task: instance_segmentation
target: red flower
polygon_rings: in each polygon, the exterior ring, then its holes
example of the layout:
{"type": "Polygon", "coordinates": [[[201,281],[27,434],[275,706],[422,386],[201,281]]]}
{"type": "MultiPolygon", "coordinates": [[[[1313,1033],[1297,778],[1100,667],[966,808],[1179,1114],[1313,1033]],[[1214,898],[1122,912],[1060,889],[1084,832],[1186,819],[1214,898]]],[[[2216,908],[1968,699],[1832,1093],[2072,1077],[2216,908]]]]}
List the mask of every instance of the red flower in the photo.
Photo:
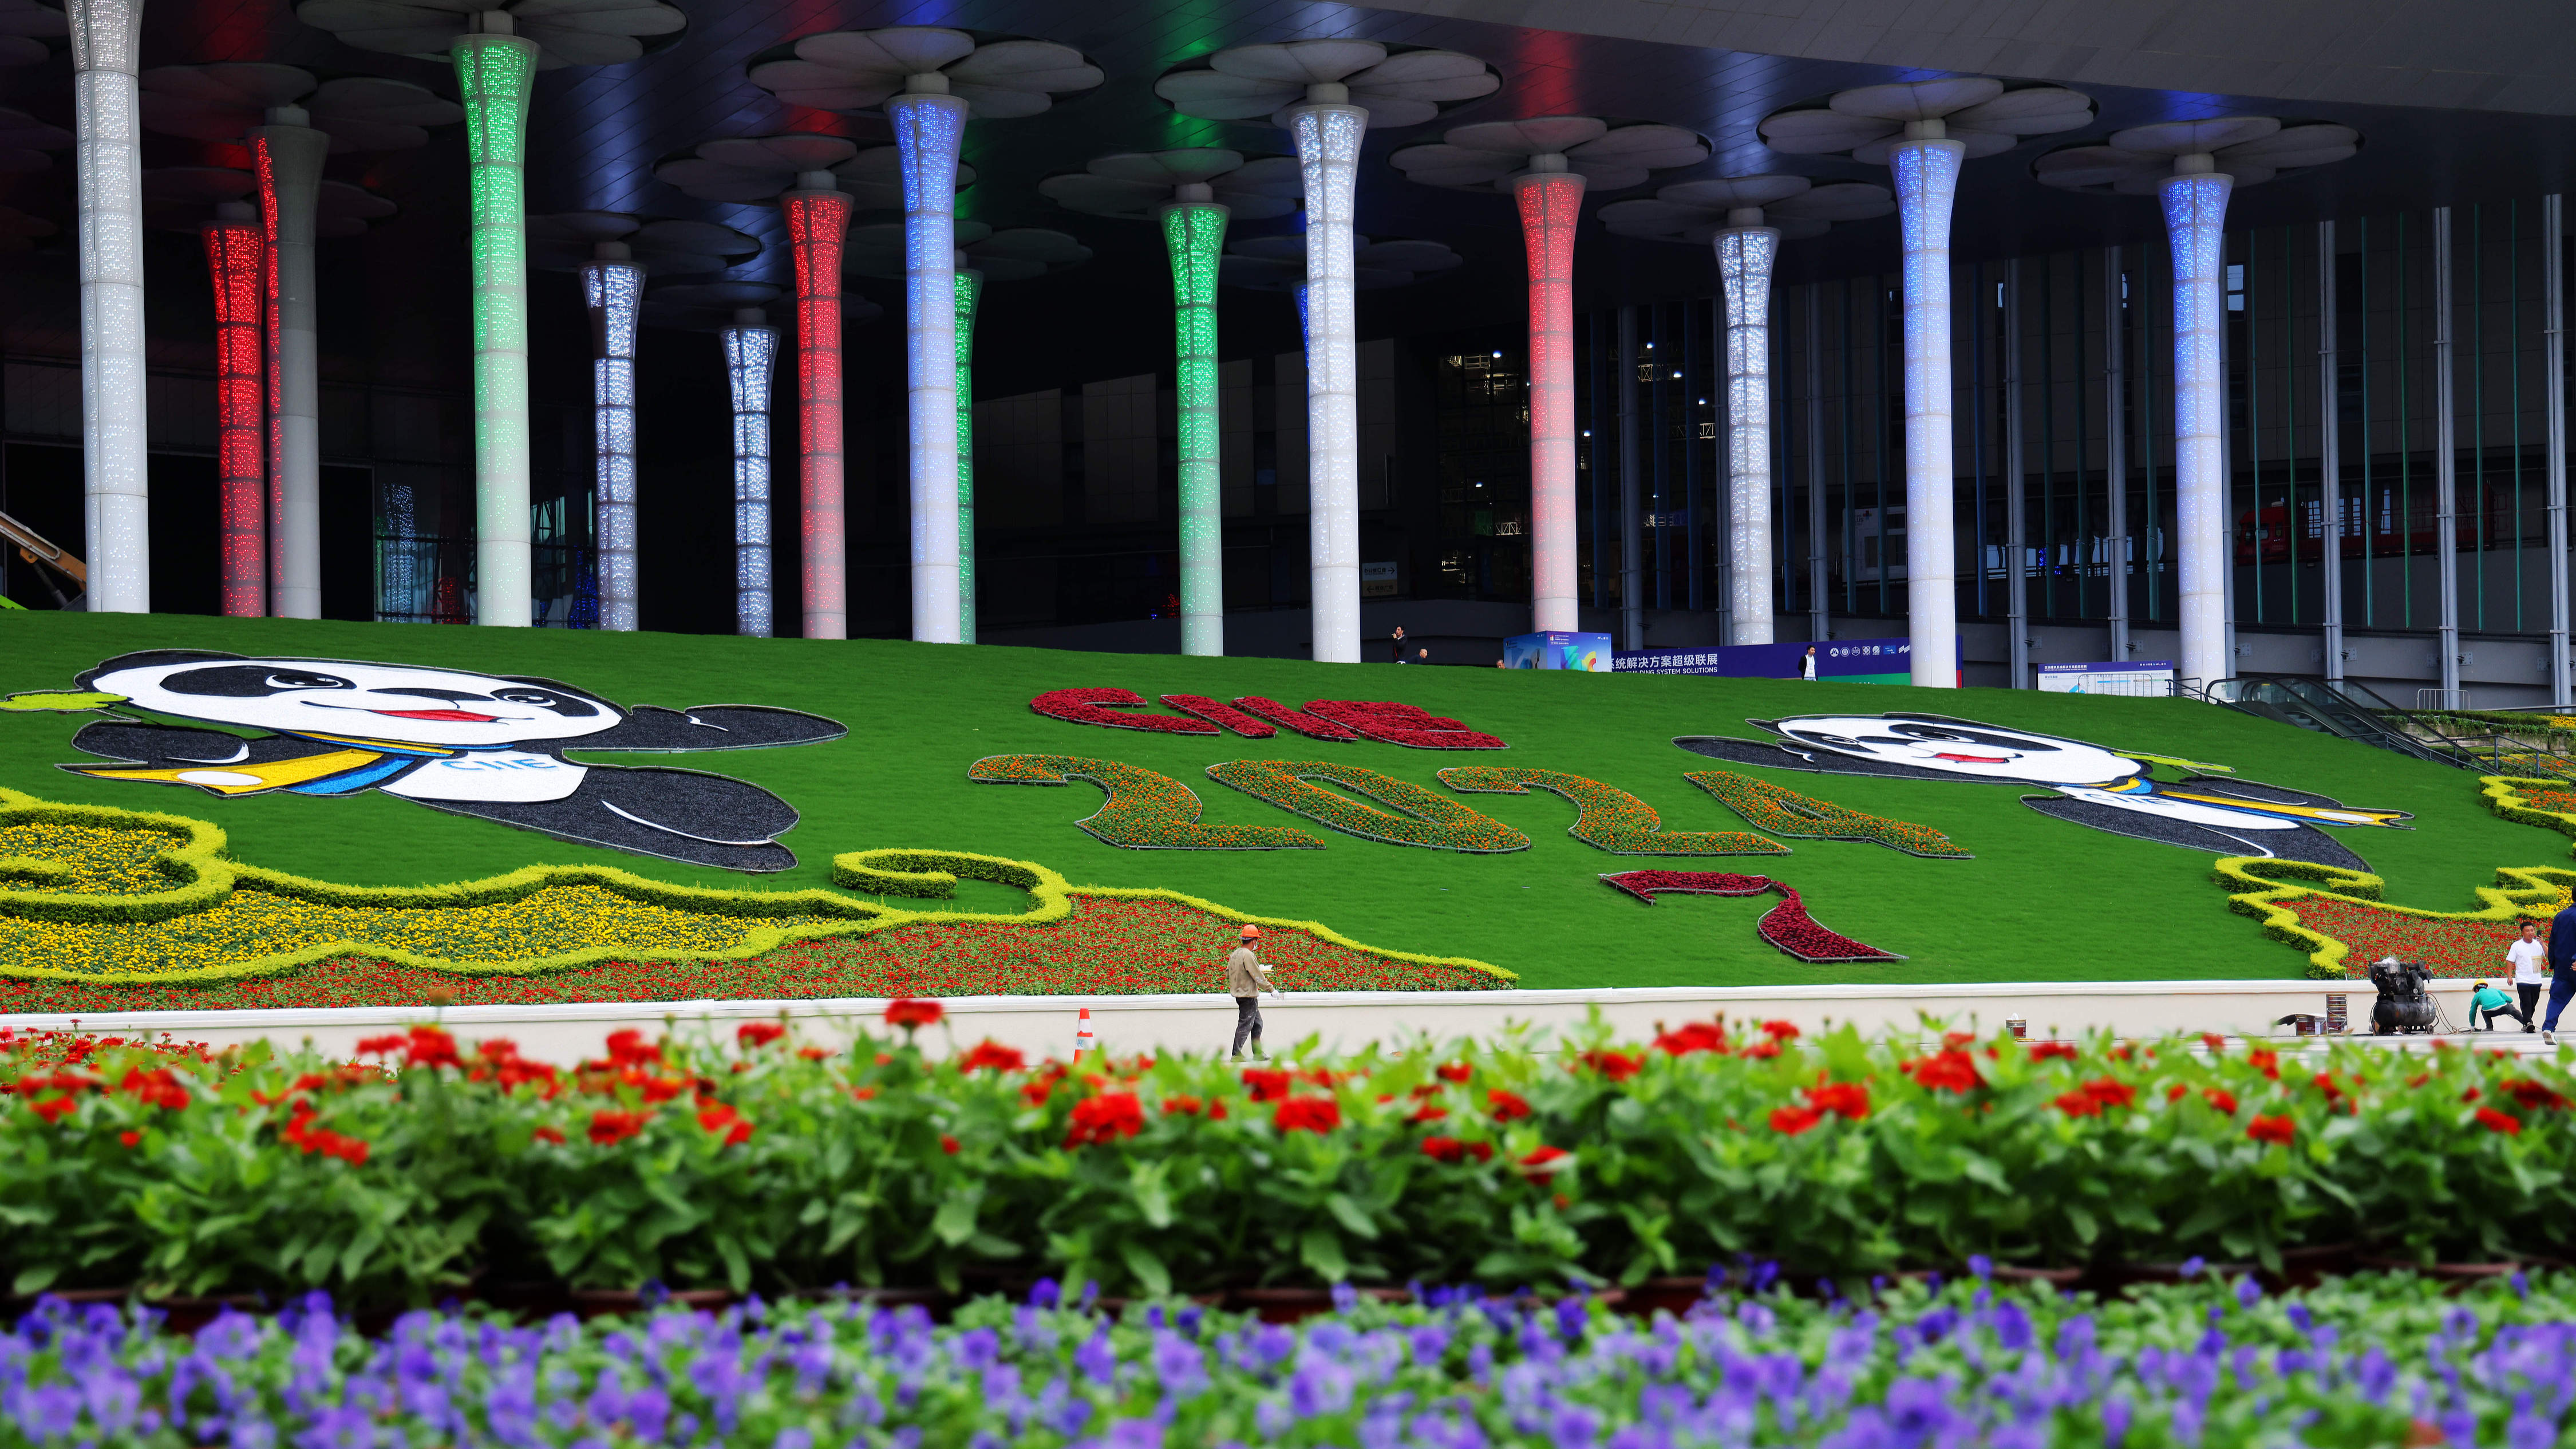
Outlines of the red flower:
{"type": "Polygon", "coordinates": [[[2238,1108],[2238,1099],[2231,1093],[2218,1087],[2210,1087],[2203,1090],[2202,1094],[2206,1102],[2213,1108],[2226,1115],[2234,1115],[2238,1108]]]}
{"type": "Polygon", "coordinates": [[[904,1029],[909,1032],[917,1028],[939,1024],[944,1018],[944,1007],[938,1002],[905,998],[892,1001],[884,1014],[886,1024],[904,1029]]]}
{"type": "Polygon", "coordinates": [[[674,1099],[693,1085],[690,1079],[639,1075],[633,1084],[638,1086],[646,1103],[657,1103],[674,1099]]]}
{"type": "Polygon", "coordinates": [[[1781,1049],[1777,1041],[1767,1039],[1745,1048],[1743,1053],[1746,1057],[1754,1059],[1772,1059],[1781,1056],[1781,1049]]]}
{"type": "Polygon", "coordinates": [[[1581,1060],[1612,1082],[1625,1081],[1641,1070],[1644,1060],[1642,1053],[1628,1054],[1605,1050],[1584,1052],[1581,1060]]]}
{"type": "Polygon", "coordinates": [[[1020,1088],[1020,1093],[1027,1104],[1032,1107],[1042,1106],[1048,1099],[1051,1093],[1055,1078],[1049,1078],[1031,1082],[1020,1088]]]}
{"type": "Polygon", "coordinates": [[[811,1061],[820,1061],[829,1058],[832,1054],[829,1050],[821,1047],[808,1045],[797,1048],[797,1056],[803,1059],[811,1061]]]}
{"type": "Polygon", "coordinates": [[[136,1147],[141,1142],[141,1132],[133,1130],[128,1130],[120,1133],[119,1138],[122,1145],[130,1149],[136,1147]]]}
{"type": "Polygon", "coordinates": [[[73,1098],[67,1095],[28,1103],[31,1109],[41,1118],[49,1123],[58,1122],[61,1118],[74,1110],[77,1104],[73,1098]]]}
{"type": "Polygon", "coordinates": [[[2516,1079],[2501,1083],[2500,1090],[2513,1097],[2524,1108],[2534,1110],[2542,1109],[2565,1110],[2570,1104],[2568,1097],[2533,1080],[2516,1079]]]}
{"type": "Polygon", "coordinates": [[[752,1124],[741,1118],[736,1108],[729,1104],[718,1103],[695,1114],[699,1125],[709,1133],[721,1133],[727,1145],[737,1145],[747,1140],[754,1130],[752,1124]]]}
{"type": "Polygon", "coordinates": [[[2256,1115],[2247,1127],[2247,1137],[2260,1142],[2288,1145],[2293,1139],[2296,1127],[2293,1119],[2286,1115],[2256,1115]]]}
{"type": "Polygon", "coordinates": [[[1450,1062],[1436,1068],[1436,1074],[1441,1080],[1452,1083],[1462,1084],[1468,1081],[1471,1074],[1471,1067],[1466,1062],[1450,1062]]]}
{"type": "Polygon", "coordinates": [[[608,1035],[604,1042],[609,1055],[609,1064],[620,1066],[639,1066],[647,1063],[660,1064],[663,1060],[663,1053],[658,1045],[645,1042],[640,1031],[633,1029],[622,1029],[608,1035]]]}
{"type": "Polygon", "coordinates": [[[1517,1094],[1503,1089],[1488,1089],[1487,1098],[1490,1113],[1496,1122],[1505,1122],[1527,1118],[1531,1115],[1531,1110],[1526,1100],[1517,1094]]]}
{"type": "Polygon", "coordinates": [[[1806,1107],[1784,1106],[1773,1110],[1769,1117],[1769,1124],[1774,1130],[1786,1135],[1797,1135],[1815,1127],[1824,1119],[1824,1113],[1806,1107]]]}
{"type": "Polygon", "coordinates": [[[2476,1110],[2475,1120],[2490,1131],[2507,1135],[2518,1135],[2523,1128],[2521,1122],[2508,1114],[2484,1107],[2476,1110]]]}
{"type": "Polygon", "coordinates": [[[2084,1094],[2100,1105],[2126,1107],[2134,1105],[2136,1090],[2134,1086],[2105,1077],[2086,1082],[2081,1089],[2084,1094]]]}
{"type": "Polygon", "coordinates": [[[1193,1095],[1182,1094],[1169,1097],[1163,1100],[1161,1109],[1166,1114],[1199,1115],[1204,1105],[1201,1099],[1193,1095]]]}
{"type": "Polygon", "coordinates": [[[948,1134],[941,1134],[940,1143],[944,1154],[951,1155],[957,1155],[961,1149],[961,1144],[955,1136],[948,1134]]]}
{"type": "Polygon", "coordinates": [[[2222,1052],[2225,1046],[2226,1038],[2219,1034],[2203,1032],[2200,1038],[2206,1048],[2213,1053],[2222,1052]]]}
{"type": "Polygon", "coordinates": [[[2074,1060],[2081,1054],[2073,1044],[2055,1041],[2042,1041],[2029,1046],[2028,1055],[2034,1061],[2045,1061],[2055,1059],[2074,1060]]]}
{"type": "Polygon", "coordinates": [[[1293,1077],[1289,1071],[1254,1068],[1243,1071],[1242,1079],[1250,1092],[1251,1100],[1256,1103],[1276,1102],[1287,1098],[1293,1086],[1293,1077]]]}
{"type": "Polygon", "coordinates": [[[777,1041],[787,1035],[787,1028],[777,1022],[756,1022],[743,1023],[737,1030],[738,1043],[747,1048],[761,1047],[777,1041]]]}
{"type": "Polygon", "coordinates": [[[2185,1084],[2177,1082],[2169,1085],[2166,1095],[2169,1102],[2176,1102],[2183,1098],[2189,1090],[2185,1084]]]}
{"type": "Polygon", "coordinates": [[[449,1033],[435,1027],[415,1027],[411,1029],[406,1046],[406,1065],[416,1067],[462,1066],[455,1040],[449,1033]]]}
{"type": "Polygon", "coordinates": [[[1466,1155],[1467,1144],[1452,1138],[1441,1136],[1428,1136],[1423,1141],[1421,1147],[1423,1153],[1437,1161],[1454,1164],[1463,1162],[1466,1155]]]}
{"type": "Polygon", "coordinates": [[[958,1070],[962,1073],[984,1070],[999,1072],[1024,1070],[1026,1063],[1024,1054],[1018,1050],[997,1043],[987,1038],[956,1060],[958,1070]]]}
{"type": "Polygon", "coordinates": [[[358,1041],[355,1050],[359,1055],[378,1055],[404,1050],[409,1042],[405,1035],[397,1033],[363,1038],[358,1041]]]}
{"type": "MultiPolygon", "coordinates": [[[[167,1110],[182,1110],[190,1104],[192,1096],[168,1068],[157,1068],[148,1073],[130,1068],[115,1090],[135,1096],[167,1110]]],[[[308,1079],[318,1086],[323,1079],[308,1075],[308,1079]]]]}
{"type": "Polygon", "coordinates": [[[2279,1077],[2278,1058],[2275,1052],[2261,1048],[2248,1051],[2247,1062],[2268,1078],[2277,1081],[2279,1077]]]}
{"type": "Polygon", "coordinates": [[[606,1146],[639,1135],[654,1115],[648,1112],[599,1110],[593,1114],[588,1130],[589,1139],[594,1145],[606,1146]]]}
{"type": "Polygon", "coordinates": [[[863,1085],[852,1089],[851,1094],[854,1100],[862,1102],[873,1100],[877,1095],[877,1089],[871,1085],[863,1085]]]}
{"type": "Polygon", "coordinates": [[[1133,1092],[1109,1092],[1082,1100],[1074,1106],[1065,1145],[1069,1148],[1136,1136],[1143,1128],[1142,1103],[1133,1092]]]}
{"type": "Polygon", "coordinates": [[[1900,1067],[1920,1086],[1928,1090],[1942,1090],[1964,1093],[1983,1085],[1972,1058],[1967,1052],[1949,1047],[1938,1054],[1902,1063],[1900,1067]]]}
{"type": "Polygon", "coordinates": [[[1571,1161],[1571,1154],[1554,1146],[1542,1145],[1520,1159],[1517,1169],[1524,1178],[1534,1183],[1543,1183],[1552,1177],[1571,1161]]]}
{"type": "Polygon", "coordinates": [[[1319,1096],[1290,1097],[1279,1102],[1274,1112],[1274,1125],[1282,1132],[1304,1130],[1321,1134],[1340,1126],[1341,1117],[1337,1103],[1332,1098],[1319,1096]]]}
{"type": "Polygon", "coordinates": [[[1427,1123],[1445,1120],[1449,1114],[1447,1110],[1434,1105],[1425,1104],[1410,1115],[1407,1120],[1414,1123],[1427,1123]]]}
{"type": "Polygon", "coordinates": [[[1676,1056],[1705,1051],[1723,1054],[1730,1050],[1722,1027],[1708,1023],[1689,1023],[1675,1031],[1660,1034],[1652,1043],[1655,1048],[1676,1056]]]}
{"type": "Polygon", "coordinates": [[[1820,1112],[1840,1115],[1851,1120],[1864,1120],[1869,1114],[1871,1105],[1866,1087],[1858,1083],[1837,1083],[1808,1089],[1806,1095],[1811,1106],[1820,1112]]]}
{"type": "Polygon", "coordinates": [[[565,1134],[559,1129],[550,1125],[541,1125],[534,1130],[533,1136],[535,1140],[555,1145],[563,1145],[566,1141],[565,1134]]]}
{"type": "Polygon", "coordinates": [[[1800,1029],[1794,1024],[1785,1020],[1770,1020],[1762,1023],[1760,1029],[1775,1040],[1797,1039],[1801,1034],[1800,1029]]]}

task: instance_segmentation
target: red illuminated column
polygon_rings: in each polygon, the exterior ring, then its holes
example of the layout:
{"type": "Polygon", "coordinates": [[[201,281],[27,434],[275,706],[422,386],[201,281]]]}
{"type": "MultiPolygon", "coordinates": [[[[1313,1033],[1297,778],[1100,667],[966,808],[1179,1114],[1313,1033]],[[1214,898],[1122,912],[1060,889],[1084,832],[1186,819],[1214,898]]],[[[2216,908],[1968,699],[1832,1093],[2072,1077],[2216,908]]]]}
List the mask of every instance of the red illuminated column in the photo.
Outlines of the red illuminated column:
{"type": "Polygon", "coordinates": [[[847,638],[843,465],[843,414],[841,340],[841,260],[851,202],[827,171],[800,177],[800,188],[782,196],[796,275],[796,330],[800,435],[799,459],[804,638],[847,638]]]}
{"type": "MultiPolygon", "coordinates": [[[[1531,499],[1533,550],[1533,629],[1540,632],[1578,630],[1578,550],[1576,534],[1577,456],[1573,384],[1572,273],[1576,231],[1585,184],[1580,173],[1540,169],[1511,178],[1524,234],[1528,281],[1528,359],[1531,499]]],[[[1562,167],[1562,157],[1539,158],[1562,167]]]]}
{"type": "Polygon", "coordinates": [[[229,617],[261,617],[267,612],[267,556],[263,321],[268,250],[265,232],[246,204],[224,203],[222,218],[200,228],[215,301],[218,421],[218,483],[221,612],[229,617]]]}

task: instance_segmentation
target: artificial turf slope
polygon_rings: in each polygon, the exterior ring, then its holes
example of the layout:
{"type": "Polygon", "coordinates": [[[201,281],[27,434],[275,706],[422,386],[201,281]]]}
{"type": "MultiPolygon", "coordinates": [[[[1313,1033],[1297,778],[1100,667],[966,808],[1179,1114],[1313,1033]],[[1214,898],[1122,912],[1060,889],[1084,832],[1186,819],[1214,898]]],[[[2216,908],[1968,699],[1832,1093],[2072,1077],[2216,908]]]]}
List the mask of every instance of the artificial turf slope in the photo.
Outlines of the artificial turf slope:
{"type": "Polygon", "coordinates": [[[2414,829],[2337,832],[2387,878],[2393,903],[2468,910],[2497,865],[2555,864],[2568,856],[2564,839],[2487,814],[2473,776],[2195,703],[1979,690],[1362,666],[974,647],[152,616],[0,612],[0,693],[67,688],[80,668],[133,649],[202,647],[252,655],[376,660],[549,677],[628,705],[769,704],[823,713],[848,725],[847,739],[819,746],[676,757],[590,756],[589,763],[680,764],[757,781],[800,809],[794,871],[754,880],[556,841],[384,796],[215,798],[191,789],[91,780],[52,768],[84,757],[67,743],[87,715],[0,714],[0,783],[44,797],[190,815],[220,823],[240,860],[353,884],[427,884],[490,875],[533,863],[600,863],[695,885],[827,887],[834,852],[893,846],[963,850],[1045,862],[1078,883],[1170,887],[1252,913],[1318,920],[1370,946],[1482,959],[1517,972],[1527,987],[2298,976],[2304,957],[2229,911],[2203,853],[2118,838],[2038,815],[2008,786],[1768,773],[1790,789],[1947,831],[1975,860],[1922,860],[1867,843],[1792,840],[1792,856],[1712,859],[1611,856],[1568,837],[1574,807],[1554,794],[1453,796],[1531,836],[1527,852],[1471,856],[1367,841],[1326,830],[1204,778],[1223,759],[1331,759],[1363,764],[1442,791],[1433,772],[1447,764],[1510,764],[1582,774],[1639,795],[1675,830],[1745,829],[1745,823],[1681,777],[1713,763],[1669,743],[1685,733],[1757,736],[1746,717],[1920,709],[2234,767],[2240,776],[2415,813],[2414,829]],[[1505,738],[1509,752],[1445,752],[1278,737],[1170,736],[1071,724],[1035,715],[1026,702],[1045,689],[1107,686],[1157,694],[1403,700],[1505,738]],[[1097,788],[974,784],[965,772],[979,756],[1018,752],[1104,756],[1164,772],[1197,792],[1208,824],[1309,824],[1327,849],[1269,852],[1132,851],[1102,844],[1072,824],[1101,805],[1097,788]],[[1600,884],[1600,873],[1643,868],[1764,872],[1797,888],[1820,923],[1911,959],[1882,965],[1804,966],[1760,941],[1754,923],[1770,899],[1666,897],[1649,908],[1600,884]]]}

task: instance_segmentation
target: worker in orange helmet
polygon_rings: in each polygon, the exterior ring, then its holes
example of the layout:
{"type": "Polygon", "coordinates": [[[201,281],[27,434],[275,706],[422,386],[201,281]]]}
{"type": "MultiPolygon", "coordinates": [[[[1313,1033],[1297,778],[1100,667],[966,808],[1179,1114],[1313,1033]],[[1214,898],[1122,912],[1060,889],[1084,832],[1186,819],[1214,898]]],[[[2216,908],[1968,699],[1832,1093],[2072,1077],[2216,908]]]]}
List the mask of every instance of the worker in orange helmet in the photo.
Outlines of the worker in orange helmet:
{"type": "Polygon", "coordinates": [[[1239,1012],[1233,1038],[1232,1059],[1241,1061],[1248,1038],[1253,1058],[1267,1059],[1261,1044],[1263,1022],[1259,1009],[1259,997],[1264,990],[1278,995],[1278,990],[1269,980],[1270,967],[1258,959],[1259,928],[1251,923],[1242,926],[1239,942],[1226,961],[1227,990],[1234,998],[1239,1012]]]}

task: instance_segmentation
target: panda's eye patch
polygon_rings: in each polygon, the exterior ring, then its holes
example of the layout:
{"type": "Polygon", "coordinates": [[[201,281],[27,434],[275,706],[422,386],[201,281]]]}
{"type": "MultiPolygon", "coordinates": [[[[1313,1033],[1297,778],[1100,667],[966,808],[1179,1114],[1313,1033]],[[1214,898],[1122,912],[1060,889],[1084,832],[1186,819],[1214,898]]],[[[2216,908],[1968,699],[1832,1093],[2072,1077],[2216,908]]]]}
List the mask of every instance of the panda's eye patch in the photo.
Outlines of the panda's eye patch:
{"type": "Polygon", "coordinates": [[[547,691],[525,687],[514,687],[495,691],[491,697],[497,701],[544,708],[566,717],[582,717],[594,715],[596,710],[585,702],[556,695],[547,691]]]}
{"type": "Polygon", "coordinates": [[[282,692],[323,689],[353,689],[352,681],[321,672],[284,669],[252,664],[237,664],[192,669],[168,676],[162,686],[171,693],[204,697],[255,698],[282,692]]]}

